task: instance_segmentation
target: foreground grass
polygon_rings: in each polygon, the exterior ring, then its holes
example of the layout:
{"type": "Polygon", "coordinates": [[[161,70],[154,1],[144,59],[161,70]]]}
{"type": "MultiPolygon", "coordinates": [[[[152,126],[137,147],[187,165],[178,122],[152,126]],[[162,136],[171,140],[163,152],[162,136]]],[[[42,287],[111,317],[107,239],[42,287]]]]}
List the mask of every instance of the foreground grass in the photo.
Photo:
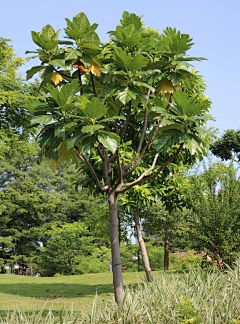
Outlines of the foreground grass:
{"type": "MultiPolygon", "coordinates": [[[[73,307],[74,312],[89,312],[91,308],[96,292],[101,300],[104,301],[109,293],[113,293],[112,274],[110,273],[87,274],[74,276],[50,277],[36,277],[9,275],[0,275],[0,317],[6,316],[7,310],[13,310],[16,304],[25,312],[31,312],[33,308],[40,311],[47,300],[47,302],[44,313],[47,313],[50,307],[55,314],[62,309],[63,305],[69,310],[73,307]]],[[[138,278],[144,280],[145,276],[144,272],[139,272],[137,277],[136,273],[127,272],[123,273],[124,285],[129,285],[137,283],[138,278]]],[[[153,272],[155,278],[158,274],[158,272],[153,272]]]]}
{"type": "MultiPolygon", "coordinates": [[[[88,288],[85,292],[86,296],[80,295],[81,303],[86,298],[90,298],[93,303],[90,311],[88,311],[91,303],[87,301],[71,311],[61,310],[57,313],[52,311],[36,312],[25,314],[16,308],[13,312],[8,312],[6,317],[0,319],[0,324],[99,324],[133,324],[137,323],[152,324],[172,324],[189,323],[220,324],[224,323],[229,324],[240,324],[240,264],[238,261],[234,270],[229,270],[226,272],[208,272],[200,270],[187,272],[183,274],[173,273],[155,273],[155,279],[153,283],[148,283],[144,280],[138,279],[135,273],[128,273],[124,274],[125,283],[131,283],[131,285],[125,288],[125,296],[119,309],[114,301],[113,289],[110,282],[111,278],[111,274],[96,274],[93,280],[89,275],[81,276],[82,282],[76,281],[77,277],[43,278],[30,278],[34,282],[28,283],[34,290],[34,287],[41,286],[40,280],[37,284],[36,279],[41,279],[45,290],[46,281],[53,287],[59,287],[58,290],[62,295],[73,293],[63,290],[69,286],[74,287],[74,281],[77,288],[81,288],[83,293],[83,287],[88,288]],[[95,294],[96,286],[101,295],[95,295],[94,302],[91,293],[95,294]],[[108,285],[111,292],[107,294],[108,285]],[[89,312],[83,312],[80,310],[86,310],[89,312]]],[[[79,297],[71,298],[61,297],[57,296],[55,302],[58,298],[61,303],[60,309],[71,300],[76,301],[79,297]]],[[[37,291],[27,292],[32,295],[38,292],[37,291]]],[[[39,294],[44,292],[39,288],[39,294]]],[[[76,295],[78,290],[74,290],[76,295]]],[[[31,305],[27,305],[29,310],[31,305]]]]}

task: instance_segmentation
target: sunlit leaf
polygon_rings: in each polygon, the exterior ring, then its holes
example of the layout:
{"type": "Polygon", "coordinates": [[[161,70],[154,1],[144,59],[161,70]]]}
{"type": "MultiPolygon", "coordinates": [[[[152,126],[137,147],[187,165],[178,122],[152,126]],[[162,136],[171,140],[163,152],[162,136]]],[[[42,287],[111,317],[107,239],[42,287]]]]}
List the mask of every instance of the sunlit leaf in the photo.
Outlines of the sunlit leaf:
{"type": "MultiPolygon", "coordinates": [[[[118,146],[118,141],[113,137],[111,133],[109,133],[105,132],[105,133],[102,132],[98,134],[98,140],[102,145],[108,149],[114,154],[118,146]]],[[[115,133],[114,135],[116,135],[115,133]]]]}
{"type": "Polygon", "coordinates": [[[50,79],[50,80],[54,82],[55,86],[56,85],[63,80],[62,76],[57,72],[52,73],[49,77],[50,79]]]}
{"type": "Polygon", "coordinates": [[[95,76],[100,77],[101,73],[99,70],[99,66],[94,62],[92,61],[90,66],[90,70],[95,76]]]}
{"type": "Polygon", "coordinates": [[[27,70],[27,80],[31,79],[33,76],[34,75],[41,70],[46,68],[46,66],[35,66],[33,67],[29,70],[27,70]]]}
{"type": "Polygon", "coordinates": [[[103,125],[95,124],[96,125],[84,126],[81,131],[84,133],[90,133],[91,135],[93,134],[100,129],[103,129],[104,127],[103,125]]]}

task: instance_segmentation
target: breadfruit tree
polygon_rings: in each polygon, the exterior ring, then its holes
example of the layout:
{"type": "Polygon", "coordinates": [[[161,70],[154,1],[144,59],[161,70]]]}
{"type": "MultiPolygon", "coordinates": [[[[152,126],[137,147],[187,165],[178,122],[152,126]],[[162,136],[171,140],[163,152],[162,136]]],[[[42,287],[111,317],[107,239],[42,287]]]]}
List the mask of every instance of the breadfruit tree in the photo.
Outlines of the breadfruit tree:
{"type": "Polygon", "coordinates": [[[35,57],[39,57],[41,63],[27,71],[28,80],[38,72],[42,81],[41,86],[48,94],[47,99],[28,105],[29,109],[33,116],[32,124],[39,127],[39,139],[42,150],[54,170],[63,162],[84,164],[88,170],[99,191],[104,192],[108,195],[114,290],[116,303],[120,303],[124,294],[118,233],[117,197],[134,186],[145,183],[161,175],[163,168],[175,158],[183,148],[189,150],[189,154],[201,157],[204,153],[204,130],[202,126],[207,118],[207,112],[210,107],[210,101],[201,94],[193,92],[198,79],[196,73],[189,71],[190,61],[202,61],[202,57],[189,57],[185,55],[193,44],[188,34],[182,34],[174,29],[167,27],[162,34],[149,28],[145,28],[140,17],[124,12],[119,24],[114,31],[109,31],[110,39],[108,43],[101,43],[96,32],[97,24],[91,24],[84,13],[79,13],[72,21],[66,18],[65,40],[59,40],[58,35],[50,25],[45,26],[41,32],[32,32],[32,39],[39,48],[33,52],[35,57]],[[170,147],[173,153],[163,162],[158,159],[160,153],[167,152],[170,147]]]}

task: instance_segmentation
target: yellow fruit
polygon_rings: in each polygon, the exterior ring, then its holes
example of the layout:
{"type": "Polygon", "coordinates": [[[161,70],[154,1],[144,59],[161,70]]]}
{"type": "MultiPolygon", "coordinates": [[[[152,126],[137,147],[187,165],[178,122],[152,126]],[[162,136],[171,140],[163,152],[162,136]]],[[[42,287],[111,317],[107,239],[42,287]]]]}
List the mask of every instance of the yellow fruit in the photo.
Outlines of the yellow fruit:
{"type": "Polygon", "coordinates": [[[167,80],[160,82],[160,83],[157,89],[156,88],[157,93],[163,95],[169,93],[170,93],[170,94],[174,92],[174,90],[181,89],[183,88],[179,85],[178,85],[173,86],[173,84],[171,80],[167,80]]]}

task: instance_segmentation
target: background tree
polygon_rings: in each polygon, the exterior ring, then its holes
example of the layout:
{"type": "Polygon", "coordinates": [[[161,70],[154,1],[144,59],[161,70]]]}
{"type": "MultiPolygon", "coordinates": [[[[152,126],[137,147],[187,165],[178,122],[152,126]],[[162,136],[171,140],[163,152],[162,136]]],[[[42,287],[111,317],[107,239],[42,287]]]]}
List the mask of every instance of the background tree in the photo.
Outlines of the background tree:
{"type": "Polygon", "coordinates": [[[24,140],[20,139],[18,135],[11,134],[11,137],[6,136],[1,138],[0,145],[1,156],[0,165],[0,183],[1,189],[0,193],[1,209],[1,216],[0,220],[1,224],[0,235],[2,240],[1,251],[1,256],[5,259],[12,255],[32,257],[40,247],[40,241],[44,243],[44,227],[52,221],[60,220],[63,221],[67,219],[64,214],[63,205],[59,194],[53,192],[53,186],[51,185],[52,175],[46,168],[46,164],[39,166],[37,163],[37,150],[36,146],[24,140]],[[11,239],[11,245],[8,244],[11,239]]]}
{"type": "Polygon", "coordinates": [[[70,165],[62,165],[54,175],[45,159],[39,165],[39,149],[38,145],[24,139],[20,136],[9,130],[8,134],[3,134],[0,141],[0,216],[0,237],[1,243],[0,254],[0,258],[7,260],[15,257],[25,262],[33,259],[40,251],[41,244],[46,245],[49,238],[47,231],[55,222],[59,223],[72,223],[78,221],[85,222],[85,226],[92,232],[93,241],[100,246],[104,245],[109,246],[109,229],[106,220],[106,203],[99,199],[95,199],[87,194],[84,190],[76,191],[71,185],[71,179],[76,172],[70,165]],[[7,135],[11,132],[10,136],[7,135]]]}
{"type": "Polygon", "coordinates": [[[120,25],[110,32],[112,40],[106,44],[101,44],[95,31],[97,24],[91,25],[83,13],[78,14],[72,21],[66,18],[67,24],[65,31],[70,40],[64,42],[58,39],[59,31],[55,32],[50,25],[45,26],[40,33],[32,32],[33,41],[40,47],[35,52],[41,61],[41,65],[34,67],[27,72],[28,79],[39,71],[43,81],[42,86],[50,94],[46,100],[29,106],[30,112],[35,115],[31,122],[40,126],[40,144],[46,157],[50,159],[54,170],[62,162],[84,163],[95,180],[99,190],[108,194],[110,222],[110,230],[115,298],[118,305],[124,296],[120,249],[118,235],[117,196],[132,188],[158,176],[163,168],[178,155],[182,147],[186,147],[191,154],[200,156],[204,153],[201,134],[201,125],[207,118],[206,113],[210,106],[210,101],[188,91],[189,86],[196,78],[195,74],[184,69],[188,61],[202,60],[202,58],[187,57],[186,53],[193,44],[188,34],[182,34],[174,29],[168,27],[163,34],[144,28],[140,17],[124,12],[120,25]],[[176,144],[174,154],[161,165],[158,161],[159,153],[164,151],[176,144]],[[130,159],[119,153],[121,145],[131,153],[130,159]],[[149,169],[141,170],[141,161],[149,157],[149,169]],[[101,169],[97,170],[93,168],[92,163],[95,159],[100,159],[101,169]],[[134,129],[136,137],[129,137],[134,129]],[[130,119],[135,124],[134,128],[129,123],[130,119]],[[81,79],[84,72],[84,85],[81,79]],[[167,122],[162,124],[164,117],[167,122]]]}
{"type": "Polygon", "coordinates": [[[75,266],[76,268],[75,260],[76,262],[76,257],[80,258],[86,255],[90,255],[93,251],[94,247],[91,243],[92,239],[89,232],[83,223],[77,222],[67,224],[63,225],[59,224],[52,224],[51,229],[47,231],[47,236],[51,238],[47,243],[46,247],[42,248],[41,262],[43,265],[43,274],[52,276],[57,273],[66,275],[70,275],[76,271],[75,266]]]}
{"type": "Polygon", "coordinates": [[[240,130],[226,130],[225,133],[210,146],[210,149],[213,154],[221,159],[221,160],[226,161],[231,159],[238,163],[240,162],[240,130]]]}
{"type": "Polygon", "coordinates": [[[169,264],[170,242],[172,241],[177,237],[183,236],[186,229],[186,223],[183,216],[182,212],[179,210],[169,210],[165,208],[161,202],[157,202],[148,209],[147,208],[145,221],[143,224],[145,235],[156,235],[157,237],[162,239],[164,248],[164,270],[169,270],[169,264]]]}
{"type": "Polygon", "coordinates": [[[146,185],[136,186],[132,188],[120,197],[119,201],[121,204],[121,209],[124,216],[127,221],[128,227],[134,229],[134,233],[137,237],[139,245],[139,249],[141,250],[141,255],[145,271],[146,277],[148,282],[152,282],[153,280],[150,263],[149,262],[148,255],[144,240],[142,233],[141,226],[139,218],[139,214],[144,206],[148,205],[153,198],[151,194],[151,190],[149,189],[148,184],[144,184],[146,185]]]}
{"type": "Polygon", "coordinates": [[[187,194],[191,207],[187,215],[190,224],[189,229],[190,236],[193,246],[200,251],[203,251],[215,261],[220,270],[226,264],[231,266],[240,247],[240,212],[239,181],[237,178],[237,173],[232,164],[227,166],[222,163],[216,163],[211,165],[199,175],[192,175],[189,180],[187,194]]]}
{"type": "Polygon", "coordinates": [[[143,223],[143,228],[146,235],[155,235],[158,237],[164,237],[164,270],[168,270],[169,266],[169,254],[170,250],[169,248],[170,240],[176,237],[182,236],[186,227],[186,222],[184,219],[184,214],[181,212],[184,206],[184,201],[182,198],[183,193],[181,189],[181,184],[175,172],[181,172],[181,166],[174,165],[172,170],[166,177],[161,189],[161,195],[158,191],[158,201],[155,201],[155,203],[145,209],[143,215],[145,215],[143,223]]]}
{"type": "Polygon", "coordinates": [[[29,129],[31,116],[26,108],[28,98],[31,99],[43,98],[42,94],[38,92],[39,83],[36,79],[33,83],[28,83],[17,73],[17,69],[24,63],[24,59],[20,58],[16,56],[12,47],[7,43],[11,41],[0,37],[0,130],[8,131],[10,129],[16,131],[23,136],[27,136],[29,132],[33,132],[33,129],[29,129]]]}

